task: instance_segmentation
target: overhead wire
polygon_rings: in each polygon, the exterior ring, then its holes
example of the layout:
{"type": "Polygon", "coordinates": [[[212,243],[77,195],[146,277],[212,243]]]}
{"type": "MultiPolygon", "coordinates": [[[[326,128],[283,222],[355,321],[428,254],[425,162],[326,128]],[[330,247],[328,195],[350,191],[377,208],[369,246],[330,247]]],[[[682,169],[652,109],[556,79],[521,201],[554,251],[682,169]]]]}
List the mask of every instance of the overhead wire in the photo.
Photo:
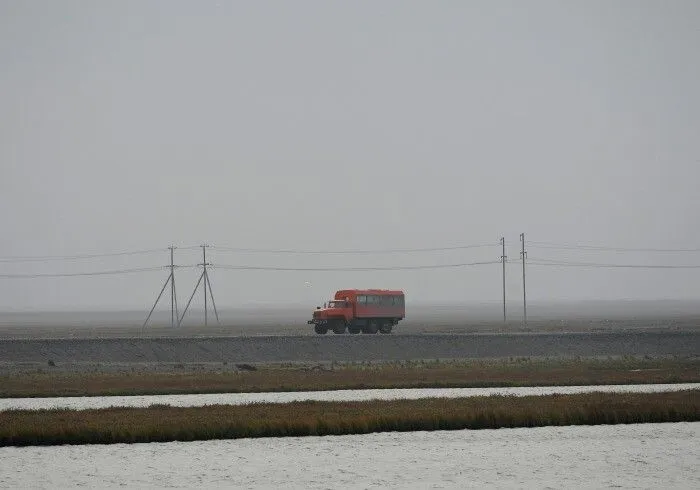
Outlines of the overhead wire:
{"type": "Polygon", "coordinates": [[[325,272],[362,271],[388,271],[411,270],[436,269],[456,268],[483,265],[496,264],[500,264],[500,261],[495,260],[493,261],[487,261],[464,263],[440,264],[434,264],[410,266],[388,266],[384,267],[380,266],[336,267],[285,267],[234,265],[213,265],[213,269],[238,270],[252,270],[275,271],[325,272]]]}
{"type": "Polygon", "coordinates": [[[11,262],[37,262],[60,261],[64,261],[88,259],[109,257],[143,255],[161,252],[168,249],[147,249],[145,250],[141,250],[125,251],[105,253],[96,253],[71,255],[33,256],[16,256],[0,257],[0,262],[6,263],[11,262]]]}
{"type": "Polygon", "coordinates": [[[649,248],[643,247],[639,248],[631,247],[603,246],[560,243],[536,241],[528,241],[528,247],[532,248],[562,250],[602,251],[621,252],[639,252],[662,253],[696,253],[700,252],[700,248],[649,248]]]}
{"type": "Polygon", "coordinates": [[[495,247],[501,245],[498,243],[482,243],[478,244],[459,245],[442,247],[408,248],[372,249],[353,249],[339,250],[319,249],[315,250],[311,249],[273,249],[247,248],[223,246],[210,246],[211,249],[225,251],[248,253],[289,254],[334,255],[369,254],[413,253],[472,249],[476,248],[495,247]]]}
{"type": "Polygon", "coordinates": [[[20,279],[21,278],[47,278],[70,277],[89,276],[112,275],[157,271],[165,269],[168,266],[163,266],[159,267],[150,267],[96,271],[88,272],[66,273],[50,273],[28,274],[0,274],[0,278],[20,279]]]}
{"type": "Polygon", "coordinates": [[[630,264],[608,263],[586,262],[559,260],[542,258],[531,258],[526,261],[526,265],[533,265],[559,267],[580,267],[603,268],[620,268],[643,269],[700,269],[700,265],[691,264],[687,265],[659,264],[630,264]]]}
{"type": "MultiPolygon", "coordinates": [[[[276,254],[312,254],[325,255],[378,254],[433,252],[493,247],[498,247],[501,243],[481,243],[436,247],[407,248],[367,249],[347,249],[343,250],[323,249],[273,249],[208,245],[206,247],[214,250],[247,253],[276,254]]],[[[700,253],[700,248],[646,248],[622,247],[536,241],[527,242],[529,248],[564,250],[610,251],[628,252],[700,253]]],[[[0,262],[19,262],[77,260],[110,257],[141,255],[163,252],[168,248],[148,249],[112,252],[102,253],[93,253],[66,255],[20,256],[10,256],[0,257],[0,262]]],[[[182,250],[190,250],[199,249],[203,245],[192,245],[173,248],[182,250]]]]}
{"type": "MultiPolygon", "coordinates": [[[[441,247],[333,250],[329,249],[268,249],[205,245],[208,248],[221,251],[278,254],[342,255],[347,254],[391,254],[433,252],[470,249],[501,246],[501,243],[476,243],[441,247]]],[[[218,264],[210,267],[226,270],[293,271],[318,272],[418,270],[455,268],[494,264],[502,264],[501,259],[492,261],[462,262],[443,264],[428,264],[397,266],[363,266],[297,267],[218,264]]],[[[699,269],[700,265],[646,264],[628,264],[578,261],[570,260],[532,257],[527,259],[526,265],[561,267],[624,268],[649,269],[699,269]]],[[[129,256],[155,253],[168,250],[164,248],[86,254],[62,255],[0,257],[1,263],[90,259],[104,257],[129,256]]],[[[656,252],[700,252],[700,248],[667,249],[655,248],[630,248],[529,241],[528,247],[546,249],[603,251],[656,252]]],[[[0,274],[0,278],[72,277],[125,274],[160,270],[164,267],[143,267],[141,268],[104,270],[100,271],[67,273],[46,273],[0,274]]],[[[202,244],[173,248],[189,250],[201,248],[202,244]]],[[[201,266],[202,264],[174,265],[177,268],[192,268],[201,266]]],[[[506,260],[506,263],[522,263],[522,257],[506,260]]]]}
{"type": "MultiPolygon", "coordinates": [[[[205,247],[215,250],[248,253],[293,254],[378,254],[401,253],[413,253],[438,251],[461,250],[497,246],[497,243],[483,243],[479,244],[461,245],[441,247],[412,248],[335,250],[285,249],[270,249],[237,247],[208,245],[205,247]]],[[[8,256],[0,257],[0,262],[6,263],[11,262],[38,262],[79,260],[112,257],[142,255],[164,252],[167,248],[122,251],[101,253],[91,253],[67,255],[8,256]]],[[[179,247],[175,246],[174,249],[185,250],[201,249],[202,245],[192,245],[179,247]]]]}
{"type": "MultiPolygon", "coordinates": [[[[292,267],[220,264],[216,265],[208,264],[213,268],[227,270],[295,271],[336,271],[377,271],[410,270],[441,269],[474,266],[501,262],[499,261],[486,261],[482,262],[468,262],[445,264],[429,264],[396,266],[312,267],[292,267]]],[[[208,248],[225,251],[282,254],[373,254],[406,253],[436,251],[459,250],[495,246],[499,244],[477,244],[436,247],[412,248],[336,250],[282,249],[264,249],[229,247],[205,245],[208,248]]],[[[73,260],[147,254],[168,250],[164,249],[154,249],[85,254],[63,255],[29,256],[0,257],[0,263],[73,260]]],[[[39,273],[0,273],[0,278],[12,279],[29,278],[43,278],[78,277],[125,274],[161,270],[170,266],[161,267],[146,267],[126,269],[117,269],[79,272],[39,273]]],[[[184,265],[173,265],[174,268],[200,268],[203,264],[196,263],[184,265]]],[[[203,246],[192,245],[183,247],[172,247],[176,249],[197,249],[203,246]]]]}

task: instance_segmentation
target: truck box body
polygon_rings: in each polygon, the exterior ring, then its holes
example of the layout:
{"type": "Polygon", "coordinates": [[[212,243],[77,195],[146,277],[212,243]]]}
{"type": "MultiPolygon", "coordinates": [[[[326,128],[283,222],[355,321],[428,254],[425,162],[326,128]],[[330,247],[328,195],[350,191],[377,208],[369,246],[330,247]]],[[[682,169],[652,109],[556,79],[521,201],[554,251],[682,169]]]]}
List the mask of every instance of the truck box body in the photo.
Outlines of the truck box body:
{"type": "Polygon", "coordinates": [[[365,290],[340,290],[335,293],[335,300],[347,300],[352,304],[354,312],[353,317],[358,319],[363,318],[403,318],[405,315],[405,297],[403,292],[398,290],[390,290],[369,289],[365,290]]]}

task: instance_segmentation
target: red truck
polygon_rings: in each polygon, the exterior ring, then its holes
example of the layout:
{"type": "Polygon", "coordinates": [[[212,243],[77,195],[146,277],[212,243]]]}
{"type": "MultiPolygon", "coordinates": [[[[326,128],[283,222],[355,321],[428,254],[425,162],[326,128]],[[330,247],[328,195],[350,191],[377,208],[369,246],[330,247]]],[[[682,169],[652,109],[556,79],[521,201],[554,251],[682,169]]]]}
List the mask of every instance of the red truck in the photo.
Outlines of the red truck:
{"type": "Polygon", "coordinates": [[[379,332],[386,334],[391,333],[393,327],[405,317],[405,296],[403,291],[397,290],[375,289],[348,289],[335,292],[334,299],[329,301],[323,308],[319,307],[313,312],[312,319],[306,323],[314,325],[314,329],[317,334],[325,334],[330,330],[337,334],[343,334],[346,330],[352,334],[364,333],[369,334],[375,334],[379,332]]]}

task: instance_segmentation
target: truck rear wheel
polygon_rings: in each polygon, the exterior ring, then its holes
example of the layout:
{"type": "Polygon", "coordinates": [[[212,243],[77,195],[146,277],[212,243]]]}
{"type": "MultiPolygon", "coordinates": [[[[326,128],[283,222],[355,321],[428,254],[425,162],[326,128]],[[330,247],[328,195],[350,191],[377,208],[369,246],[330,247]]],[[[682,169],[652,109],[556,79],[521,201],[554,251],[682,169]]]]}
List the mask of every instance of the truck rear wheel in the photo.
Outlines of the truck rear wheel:
{"type": "Polygon", "coordinates": [[[392,325],[388,323],[384,323],[380,325],[379,330],[382,334],[387,334],[391,333],[392,329],[392,325]]]}
{"type": "Polygon", "coordinates": [[[359,334],[361,331],[361,327],[355,326],[349,326],[348,328],[348,332],[351,334],[359,334]]]}
{"type": "Polygon", "coordinates": [[[327,332],[327,328],[324,326],[316,324],[314,327],[314,329],[315,333],[320,334],[326,334],[327,332]]]}
{"type": "Polygon", "coordinates": [[[366,326],[362,327],[362,332],[366,334],[376,334],[378,331],[378,325],[376,321],[369,321],[366,326]]]}

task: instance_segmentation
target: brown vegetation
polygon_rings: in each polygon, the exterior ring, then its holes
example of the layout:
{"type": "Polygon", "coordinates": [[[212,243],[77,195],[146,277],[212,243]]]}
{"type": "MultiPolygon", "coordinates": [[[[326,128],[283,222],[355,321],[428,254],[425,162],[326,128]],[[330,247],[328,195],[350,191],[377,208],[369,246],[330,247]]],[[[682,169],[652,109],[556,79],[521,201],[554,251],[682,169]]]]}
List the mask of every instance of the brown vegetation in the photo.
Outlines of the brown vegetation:
{"type": "Polygon", "coordinates": [[[700,359],[650,359],[632,358],[601,360],[590,359],[576,360],[536,360],[525,358],[509,360],[484,360],[441,362],[411,362],[374,364],[366,363],[324,366],[261,366],[254,370],[211,372],[192,372],[183,366],[181,372],[116,374],[100,373],[85,374],[48,372],[0,376],[0,397],[35,397],[209,393],[308,391],[339,389],[523,386],[551,386],[700,382],[700,359]]]}
{"type": "Polygon", "coordinates": [[[313,401],[278,404],[265,403],[238,406],[224,405],[182,408],[156,405],[146,408],[118,408],[83,410],[16,410],[0,412],[0,446],[153,442],[265,437],[356,434],[390,431],[445,430],[548,426],[693,421],[700,421],[700,390],[647,394],[623,393],[596,393],[523,397],[503,396],[477,397],[456,399],[434,398],[415,400],[347,402],[321,402],[313,401]]]}

